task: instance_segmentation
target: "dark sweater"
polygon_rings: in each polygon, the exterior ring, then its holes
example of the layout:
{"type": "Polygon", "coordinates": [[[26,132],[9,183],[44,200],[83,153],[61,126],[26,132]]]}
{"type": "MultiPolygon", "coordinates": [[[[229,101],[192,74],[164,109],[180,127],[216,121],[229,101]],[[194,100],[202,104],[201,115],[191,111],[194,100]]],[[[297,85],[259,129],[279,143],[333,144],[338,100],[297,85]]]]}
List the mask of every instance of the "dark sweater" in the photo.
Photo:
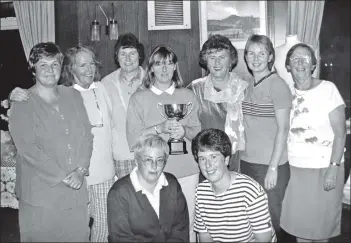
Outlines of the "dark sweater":
{"type": "Polygon", "coordinates": [[[164,187],[160,191],[160,207],[159,218],[145,195],[140,191],[136,192],[134,188],[129,175],[121,178],[113,185],[109,192],[107,202],[108,220],[109,238],[109,242],[189,242],[189,215],[186,201],[179,184],[176,178],[172,174],[164,172],[169,185],[164,187]]]}

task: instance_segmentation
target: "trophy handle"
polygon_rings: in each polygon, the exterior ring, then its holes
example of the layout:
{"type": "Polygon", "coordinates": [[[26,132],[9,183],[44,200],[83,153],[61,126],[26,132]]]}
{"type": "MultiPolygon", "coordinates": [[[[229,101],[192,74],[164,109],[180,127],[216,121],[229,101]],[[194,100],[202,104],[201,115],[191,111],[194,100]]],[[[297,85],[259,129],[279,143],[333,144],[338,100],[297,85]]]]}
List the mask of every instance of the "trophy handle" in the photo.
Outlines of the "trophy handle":
{"type": "Polygon", "coordinates": [[[167,119],[167,117],[163,114],[164,113],[160,111],[159,107],[164,105],[160,104],[162,103],[157,103],[157,109],[159,113],[163,118],[167,119]]]}
{"type": "Polygon", "coordinates": [[[186,118],[191,112],[193,108],[193,106],[192,102],[188,102],[188,104],[186,105],[188,109],[188,112],[187,113],[182,119],[186,118]],[[190,110],[189,108],[190,105],[190,110]]]}

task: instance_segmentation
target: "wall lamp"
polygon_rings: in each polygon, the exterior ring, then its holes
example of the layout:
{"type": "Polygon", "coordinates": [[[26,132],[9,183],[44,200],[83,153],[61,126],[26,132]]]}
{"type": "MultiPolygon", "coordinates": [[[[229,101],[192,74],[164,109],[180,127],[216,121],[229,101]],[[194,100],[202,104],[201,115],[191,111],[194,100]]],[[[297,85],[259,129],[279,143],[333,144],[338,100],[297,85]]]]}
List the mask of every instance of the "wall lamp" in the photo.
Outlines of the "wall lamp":
{"type": "Polygon", "coordinates": [[[95,18],[90,27],[91,35],[91,41],[100,41],[101,27],[99,23],[99,21],[97,21],[97,15],[98,9],[100,9],[105,17],[106,19],[105,34],[108,35],[110,40],[117,40],[118,38],[118,24],[114,17],[114,3],[112,3],[112,18],[109,19],[102,8],[99,4],[95,4],[95,18]]]}

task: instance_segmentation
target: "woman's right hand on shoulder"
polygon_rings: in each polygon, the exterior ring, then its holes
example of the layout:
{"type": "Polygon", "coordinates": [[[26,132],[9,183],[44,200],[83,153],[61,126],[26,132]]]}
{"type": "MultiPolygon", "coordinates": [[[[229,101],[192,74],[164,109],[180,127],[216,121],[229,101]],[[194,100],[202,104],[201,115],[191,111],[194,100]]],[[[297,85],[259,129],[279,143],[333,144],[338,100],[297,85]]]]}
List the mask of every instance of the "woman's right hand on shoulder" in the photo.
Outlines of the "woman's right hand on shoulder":
{"type": "Polygon", "coordinates": [[[28,90],[26,89],[24,89],[17,87],[16,88],[12,90],[9,96],[10,101],[13,102],[11,101],[16,101],[20,102],[25,101],[29,99],[28,90]]]}

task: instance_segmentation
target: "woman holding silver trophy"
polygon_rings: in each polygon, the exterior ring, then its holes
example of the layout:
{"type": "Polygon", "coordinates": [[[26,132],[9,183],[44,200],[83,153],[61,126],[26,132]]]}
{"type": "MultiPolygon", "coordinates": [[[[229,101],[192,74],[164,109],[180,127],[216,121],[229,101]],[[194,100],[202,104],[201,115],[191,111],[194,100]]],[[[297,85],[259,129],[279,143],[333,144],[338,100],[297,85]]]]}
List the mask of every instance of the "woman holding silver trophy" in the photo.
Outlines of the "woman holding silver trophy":
{"type": "Polygon", "coordinates": [[[177,56],[171,48],[164,46],[159,46],[154,49],[149,59],[147,70],[147,76],[143,82],[143,89],[136,92],[131,96],[127,111],[127,138],[130,149],[132,150],[140,136],[149,133],[154,133],[158,134],[168,141],[170,149],[170,155],[164,170],[175,175],[180,183],[188,205],[190,222],[190,241],[195,242],[195,235],[193,231],[194,210],[195,198],[195,190],[198,183],[198,177],[199,169],[192,156],[188,151],[191,151],[191,141],[201,129],[198,113],[199,105],[196,97],[191,90],[184,88],[182,79],[179,70],[177,56]]]}

